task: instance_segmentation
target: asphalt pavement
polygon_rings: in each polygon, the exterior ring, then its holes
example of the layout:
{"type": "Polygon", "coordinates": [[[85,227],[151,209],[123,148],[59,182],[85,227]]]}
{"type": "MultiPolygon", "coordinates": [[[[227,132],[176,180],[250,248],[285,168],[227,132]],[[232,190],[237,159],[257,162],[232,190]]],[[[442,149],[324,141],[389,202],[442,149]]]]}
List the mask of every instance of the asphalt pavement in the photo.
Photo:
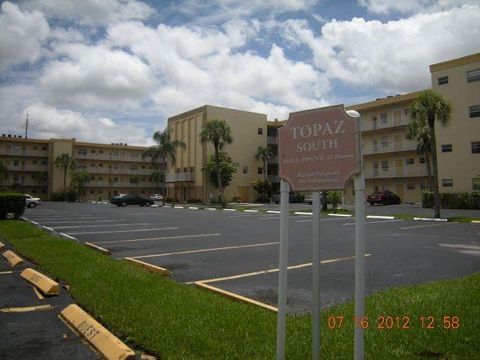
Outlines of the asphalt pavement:
{"type": "MultiPolygon", "coordinates": [[[[203,281],[213,286],[275,306],[277,301],[279,230],[279,215],[249,212],[190,209],[188,204],[173,208],[131,206],[122,208],[106,204],[74,203],[47,203],[35,209],[27,209],[24,217],[77,239],[79,243],[90,242],[109,250],[114,258],[130,257],[169,269],[176,281],[184,283],[203,281]]],[[[366,294],[394,286],[420,284],[436,280],[460,277],[480,271],[480,225],[467,223],[440,223],[379,219],[366,219],[366,294]]],[[[321,267],[321,304],[326,306],[354,298],[354,220],[350,218],[324,217],[321,222],[321,258],[324,262],[321,267]]],[[[311,236],[312,216],[291,215],[289,219],[288,308],[290,312],[309,312],[311,300],[312,242],[311,236]]],[[[381,213],[386,214],[395,207],[384,206],[381,213]]]]}

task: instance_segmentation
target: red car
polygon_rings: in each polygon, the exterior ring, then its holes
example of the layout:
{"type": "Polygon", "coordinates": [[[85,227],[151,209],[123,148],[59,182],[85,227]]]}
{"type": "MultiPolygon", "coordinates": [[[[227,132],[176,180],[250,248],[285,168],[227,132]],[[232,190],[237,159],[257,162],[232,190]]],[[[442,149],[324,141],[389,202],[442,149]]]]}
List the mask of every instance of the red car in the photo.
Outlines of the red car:
{"type": "Polygon", "coordinates": [[[370,205],[379,204],[385,205],[390,204],[400,204],[401,200],[399,196],[388,190],[380,190],[382,191],[377,191],[367,197],[367,201],[370,205]]]}

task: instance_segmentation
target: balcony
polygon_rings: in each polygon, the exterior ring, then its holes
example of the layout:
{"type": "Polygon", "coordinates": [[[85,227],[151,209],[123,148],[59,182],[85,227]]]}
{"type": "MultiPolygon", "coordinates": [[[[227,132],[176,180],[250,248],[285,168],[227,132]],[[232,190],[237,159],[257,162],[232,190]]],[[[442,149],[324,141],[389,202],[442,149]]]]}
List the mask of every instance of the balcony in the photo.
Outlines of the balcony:
{"type": "Polygon", "coordinates": [[[400,118],[402,119],[394,120],[389,120],[386,124],[370,122],[367,123],[363,122],[362,127],[361,132],[374,131],[387,130],[398,127],[406,126],[409,124],[410,120],[409,118],[400,118]]]}
{"type": "Polygon", "coordinates": [[[20,165],[16,166],[9,164],[11,165],[7,165],[7,170],[9,171],[16,172],[14,171],[23,172],[48,172],[48,166],[46,165],[20,165]]]}
{"type": "Polygon", "coordinates": [[[85,185],[86,188],[158,188],[158,185],[151,182],[140,182],[136,184],[134,183],[126,182],[122,182],[96,181],[91,181],[85,185]]]}
{"type": "Polygon", "coordinates": [[[267,175],[267,180],[272,183],[276,183],[280,182],[280,177],[279,179],[278,175],[267,175]]]}
{"type": "Polygon", "coordinates": [[[93,174],[107,174],[140,175],[147,176],[151,175],[154,170],[150,169],[141,169],[133,170],[129,168],[119,169],[113,169],[101,167],[86,167],[88,168],[81,169],[93,174]]]}
{"type": "Polygon", "coordinates": [[[407,141],[400,144],[391,144],[384,146],[380,144],[376,145],[370,144],[369,146],[365,145],[365,147],[363,151],[363,155],[367,155],[382,154],[395,152],[408,151],[416,151],[417,147],[416,143],[412,141],[407,141]]]}
{"type": "Polygon", "coordinates": [[[17,156],[39,157],[48,157],[48,150],[30,150],[28,149],[24,150],[2,149],[4,148],[0,149],[0,155],[17,156]]]}
{"type": "Polygon", "coordinates": [[[165,179],[167,183],[176,182],[184,182],[195,181],[195,174],[190,172],[181,172],[179,173],[174,173],[166,174],[166,175],[165,179]]]}
{"type": "Polygon", "coordinates": [[[268,164],[278,164],[279,161],[278,156],[279,155],[274,155],[268,160],[268,164]]]}
{"type": "Polygon", "coordinates": [[[85,154],[80,154],[77,152],[75,152],[74,157],[79,160],[98,160],[119,161],[132,162],[145,163],[149,163],[151,162],[150,158],[142,159],[141,155],[137,156],[133,156],[126,154],[121,155],[121,154],[116,155],[107,153],[94,153],[88,152],[85,154]]]}
{"type": "Polygon", "coordinates": [[[379,169],[365,169],[365,179],[376,179],[395,178],[418,177],[422,177],[427,176],[427,171],[425,166],[420,167],[412,166],[408,166],[401,168],[391,168],[387,170],[379,169]]]}
{"type": "Polygon", "coordinates": [[[278,137],[276,136],[267,136],[267,144],[270,145],[277,145],[278,143],[278,137]]]}

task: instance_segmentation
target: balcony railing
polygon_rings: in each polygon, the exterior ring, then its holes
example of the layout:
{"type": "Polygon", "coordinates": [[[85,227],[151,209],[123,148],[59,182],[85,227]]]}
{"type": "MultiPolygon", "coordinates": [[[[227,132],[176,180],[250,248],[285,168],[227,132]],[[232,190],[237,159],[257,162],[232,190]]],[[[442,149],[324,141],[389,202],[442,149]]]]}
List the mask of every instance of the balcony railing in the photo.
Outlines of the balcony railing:
{"type": "Polygon", "coordinates": [[[268,161],[268,164],[278,164],[278,155],[276,155],[272,156],[268,161]]]}
{"type": "Polygon", "coordinates": [[[409,124],[410,120],[409,118],[401,118],[403,119],[395,120],[389,120],[386,124],[378,123],[367,122],[362,124],[362,132],[368,131],[379,130],[387,129],[395,127],[406,126],[409,124]]]}
{"type": "Polygon", "coordinates": [[[8,171],[17,171],[21,172],[25,171],[38,172],[47,172],[48,170],[48,166],[46,165],[21,165],[15,166],[11,164],[10,164],[6,166],[8,171]]]}
{"type": "Polygon", "coordinates": [[[89,181],[91,182],[87,183],[85,187],[90,188],[106,187],[109,188],[151,188],[155,187],[159,188],[157,184],[152,182],[141,182],[135,183],[123,182],[95,181],[89,181]]]}
{"type": "Polygon", "coordinates": [[[365,178],[368,179],[394,178],[407,177],[415,177],[428,176],[427,171],[425,167],[411,167],[407,166],[402,168],[389,168],[388,170],[378,169],[365,169],[365,178]]]}
{"type": "Polygon", "coordinates": [[[365,147],[363,151],[363,155],[368,155],[385,153],[405,151],[413,151],[417,149],[417,146],[415,142],[413,142],[407,141],[409,142],[404,142],[401,144],[395,145],[397,144],[390,144],[386,146],[382,146],[381,144],[366,146],[365,147]]]}
{"type": "Polygon", "coordinates": [[[267,144],[269,145],[273,145],[278,144],[278,137],[274,136],[267,136],[267,144]]]}
{"type": "Polygon", "coordinates": [[[92,174],[114,174],[135,175],[151,175],[154,170],[150,169],[139,169],[133,170],[128,168],[120,169],[113,169],[98,167],[92,168],[94,167],[86,167],[84,170],[92,174]]]}
{"type": "Polygon", "coordinates": [[[273,183],[277,183],[281,181],[280,180],[278,176],[279,175],[267,175],[267,180],[273,183]]]}
{"type": "Polygon", "coordinates": [[[143,163],[150,163],[152,159],[148,158],[142,159],[142,155],[136,156],[132,156],[127,154],[121,155],[117,155],[106,153],[92,153],[88,152],[85,154],[80,154],[77,152],[75,152],[74,155],[75,158],[81,160],[81,159],[90,160],[97,160],[120,161],[136,162],[143,163]]]}
{"type": "Polygon", "coordinates": [[[174,173],[166,174],[166,175],[165,179],[167,183],[170,182],[174,182],[191,181],[195,181],[195,174],[190,172],[182,172],[178,173],[174,173]]]}
{"type": "Polygon", "coordinates": [[[48,157],[48,151],[46,150],[20,150],[4,149],[0,149],[0,155],[19,156],[43,157],[48,157]]]}

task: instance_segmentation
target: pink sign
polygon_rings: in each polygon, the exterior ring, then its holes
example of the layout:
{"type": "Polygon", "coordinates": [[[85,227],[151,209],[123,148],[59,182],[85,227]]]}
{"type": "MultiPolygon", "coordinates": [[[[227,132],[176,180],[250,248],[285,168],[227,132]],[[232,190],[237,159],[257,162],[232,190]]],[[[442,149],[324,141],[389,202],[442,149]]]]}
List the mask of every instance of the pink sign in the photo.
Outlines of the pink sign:
{"type": "Polygon", "coordinates": [[[359,118],[349,116],[345,111],[343,105],[337,105],[328,107],[291,113],[286,124],[278,130],[279,152],[279,176],[290,184],[293,191],[311,191],[345,189],[347,180],[360,171],[359,146],[359,118]]]}

